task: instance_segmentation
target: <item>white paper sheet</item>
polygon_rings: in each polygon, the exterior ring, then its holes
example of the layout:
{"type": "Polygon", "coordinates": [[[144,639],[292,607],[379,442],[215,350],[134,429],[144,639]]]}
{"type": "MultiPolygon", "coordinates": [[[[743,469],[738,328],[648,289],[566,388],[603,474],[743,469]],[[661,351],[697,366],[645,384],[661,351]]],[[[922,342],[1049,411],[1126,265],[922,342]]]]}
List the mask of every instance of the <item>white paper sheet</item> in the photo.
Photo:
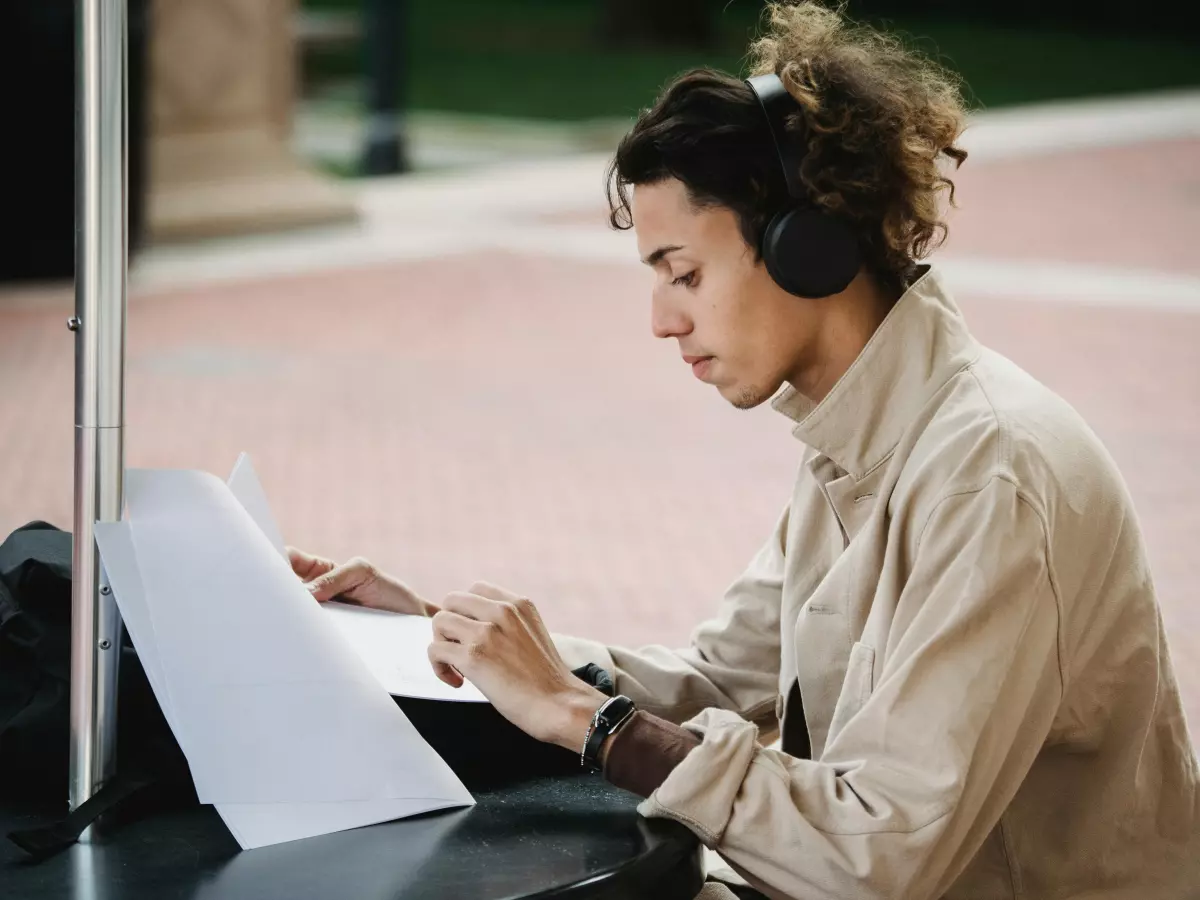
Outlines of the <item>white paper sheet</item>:
{"type": "MultiPolygon", "coordinates": [[[[458,798],[451,801],[394,799],[329,803],[215,803],[215,808],[242,848],[250,849],[387,821],[437,809],[462,806],[458,798]]],[[[114,588],[126,627],[138,651],[140,660],[167,720],[182,745],[179,723],[174,721],[146,603],[141,589],[129,522],[96,524],[96,535],[109,579],[114,588]]]]}
{"type": "Polygon", "coordinates": [[[179,725],[172,718],[172,706],[159,656],[157,639],[154,634],[137,563],[129,522],[97,522],[93,528],[107,577],[116,597],[123,621],[138,652],[139,659],[166,719],[175,734],[179,734],[179,725]]]}
{"type": "Polygon", "coordinates": [[[432,620],[424,617],[400,615],[361,608],[329,601],[321,607],[332,624],[352,646],[383,687],[392,695],[398,696],[453,701],[490,702],[475,686],[467,682],[460,688],[451,687],[436,677],[426,651],[433,639],[432,620]]]}
{"type": "Polygon", "coordinates": [[[108,578],[156,695],[188,759],[202,802],[213,802],[241,845],[247,848],[350,828],[430,810],[474,803],[459,780],[423,740],[299,582],[273,544],[220,480],[198,472],[136,471],[127,472],[128,521],[98,526],[97,537],[108,578]]]}
{"type": "MultiPolygon", "coordinates": [[[[479,690],[468,682],[458,689],[450,687],[435,676],[426,652],[432,640],[432,624],[429,619],[372,610],[332,602],[321,605],[335,627],[385,689],[394,696],[467,702],[490,702],[479,690]]],[[[241,453],[228,480],[230,491],[281,556],[286,558],[286,546],[264,490],[248,455],[241,453]]]]}
{"type": "Polygon", "coordinates": [[[248,454],[243,452],[236,461],[227,482],[230,491],[247,512],[252,520],[280,555],[287,559],[286,545],[272,511],[264,489],[248,454]]]}

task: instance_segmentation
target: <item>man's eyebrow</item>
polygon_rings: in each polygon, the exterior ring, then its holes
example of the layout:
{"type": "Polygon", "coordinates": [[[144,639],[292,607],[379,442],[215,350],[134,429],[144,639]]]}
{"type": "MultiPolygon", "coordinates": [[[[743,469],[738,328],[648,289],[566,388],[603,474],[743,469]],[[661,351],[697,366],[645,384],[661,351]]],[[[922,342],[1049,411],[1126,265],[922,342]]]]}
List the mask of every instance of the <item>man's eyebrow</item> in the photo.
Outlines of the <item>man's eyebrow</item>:
{"type": "Polygon", "coordinates": [[[653,267],[663,260],[667,255],[673,252],[684,249],[683,245],[667,245],[658,248],[642,260],[643,264],[653,267]]]}

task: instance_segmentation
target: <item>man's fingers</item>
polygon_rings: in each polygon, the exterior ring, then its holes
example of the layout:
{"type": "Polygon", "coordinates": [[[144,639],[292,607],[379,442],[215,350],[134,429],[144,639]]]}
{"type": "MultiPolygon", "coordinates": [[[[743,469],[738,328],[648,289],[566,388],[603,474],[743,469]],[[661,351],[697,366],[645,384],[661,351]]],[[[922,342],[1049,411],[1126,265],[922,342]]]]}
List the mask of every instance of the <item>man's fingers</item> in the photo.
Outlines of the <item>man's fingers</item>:
{"type": "Polygon", "coordinates": [[[342,594],[350,593],[374,575],[370,566],[365,560],[355,559],[339,567],[334,568],[308,582],[307,586],[314,599],[324,602],[342,594]]]}
{"type": "Polygon", "coordinates": [[[495,601],[502,610],[513,609],[525,620],[532,625],[540,624],[541,620],[536,607],[530,599],[489,583],[480,581],[473,584],[467,593],[495,601]]]}
{"type": "Polygon", "coordinates": [[[447,599],[450,605],[443,603],[443,608],[448,608],[477,619],[503,625],[520,625],[530,632],[543,647],[551,650],[554,644],[535,604],[528,598],[484,582],[475,582],[469,592],[452,594],[447,599]]]}
{"type": "Polygon", "coordinates": [[[442,603],[441,608],[467,618],[482,622],[494,621],[496,619],[498,602],[469,592],[452,592],[446,596],[442,603]]]}
{"type": "Polygon", "coordinates": [[[286,550],[293,572],[305,582],[310,581],[314,578],[324,574],[335,568],[335,564],[329,560],[306,553],[294,547],[288,546],[286,550]]]}
{"type": "Polygon", "coordinates": [[[473,658],[478,658],[488,631],[495,627],[489,623],[478,621],[442,608],[433,616],[432,621],[434,639],[429,648],[429,657],[438,678],[452,687],[461,687],[465,679],[463,674],[473,658]]]}
{"type": "Polygon", "coordinates": [[[440,640],[462,644],[470,646],[477,643],[483,639],[489,624],[472,619],[455,612],[442,608],[432,618],[433,632],[436,640],[440,640]]]}
{"type": "Polygon", "coordinates": [[[507,624],[517,624],[520,618],[520,600],[514,602],[515,598],[498,600],[482,596],[472,592],[454,592],[446,596],[441,605],[442,608],[481,622],[489,622],[502,625],[507,624]]]}
{"type": "Polygon", "coordinates": [[[439,679],[451,687],[458,688],[462,686],[465,680],[457,667],[455,663],[461,664],[462,658],[466,651],[462,644],[434,640],[428,647],[428,657],[435,673],[439,679]]]}
{"type": "Polygon", "coordinates": [[[476,581],[469,589],[468,593],[496,601],[501,602],[512,602],[516,600],[517,596],[502,588],[483,581],[476,581]]]}

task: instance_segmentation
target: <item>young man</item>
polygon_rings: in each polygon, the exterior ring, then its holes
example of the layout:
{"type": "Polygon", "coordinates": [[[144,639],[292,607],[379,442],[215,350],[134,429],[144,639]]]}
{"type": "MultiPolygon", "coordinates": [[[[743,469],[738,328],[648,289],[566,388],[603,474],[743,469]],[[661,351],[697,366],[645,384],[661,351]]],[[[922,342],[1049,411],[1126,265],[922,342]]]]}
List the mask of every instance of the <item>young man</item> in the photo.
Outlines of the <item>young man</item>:
{"type": "Polygon", "coordinates": [[[293,550],[293,564],[320,601],[340,593],[366,605],[433,616],[436,637],[428,655],[444,681],[472,680],[519,728],[593,759],[613,782],[645,796],[642,813],[682,821],[755,887],[771,897],[1164,900],[1200,896],[1200,780],[1172,671],[1141,534],[1123,481],[1096,437],[1063,400],[973,338],[938,274],[917,264],[943,231],[938,195],[953,188],[938,164],[966,158],[955,144],[964,122],[959,93],[945,73],[873,31],[852,26],[835,11],[805,3],[771,8],[770,30],[753,48],[752,82],[700,70],[678,78],[622,141],[611,169],[613,224],[635,229],[640,253],[657,275],[651,302],[654,333],[673,340],[695,376],[741,409],[769,402],[793,422],[802,460],[792,496],[761,550],[687,649],[620,649],[549,634],[531,601],[484,583],[432,605],[360,560],[340,568],[293,550]],[[609,700],[571,672],[588,661],[610,671],[621,700],[609,700]]]}

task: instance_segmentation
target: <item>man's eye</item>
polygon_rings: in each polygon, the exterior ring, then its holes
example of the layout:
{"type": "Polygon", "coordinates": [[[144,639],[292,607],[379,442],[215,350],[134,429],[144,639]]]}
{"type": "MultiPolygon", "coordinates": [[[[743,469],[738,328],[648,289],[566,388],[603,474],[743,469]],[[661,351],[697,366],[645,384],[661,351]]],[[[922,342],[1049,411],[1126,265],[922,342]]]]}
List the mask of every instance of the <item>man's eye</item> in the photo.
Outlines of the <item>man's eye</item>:
{"type": "Polygon", "coordinates": [[[692,271],[673,279],[672,284],[678,286],[690,286],[694,284],[696,271],[692,271]]]}

